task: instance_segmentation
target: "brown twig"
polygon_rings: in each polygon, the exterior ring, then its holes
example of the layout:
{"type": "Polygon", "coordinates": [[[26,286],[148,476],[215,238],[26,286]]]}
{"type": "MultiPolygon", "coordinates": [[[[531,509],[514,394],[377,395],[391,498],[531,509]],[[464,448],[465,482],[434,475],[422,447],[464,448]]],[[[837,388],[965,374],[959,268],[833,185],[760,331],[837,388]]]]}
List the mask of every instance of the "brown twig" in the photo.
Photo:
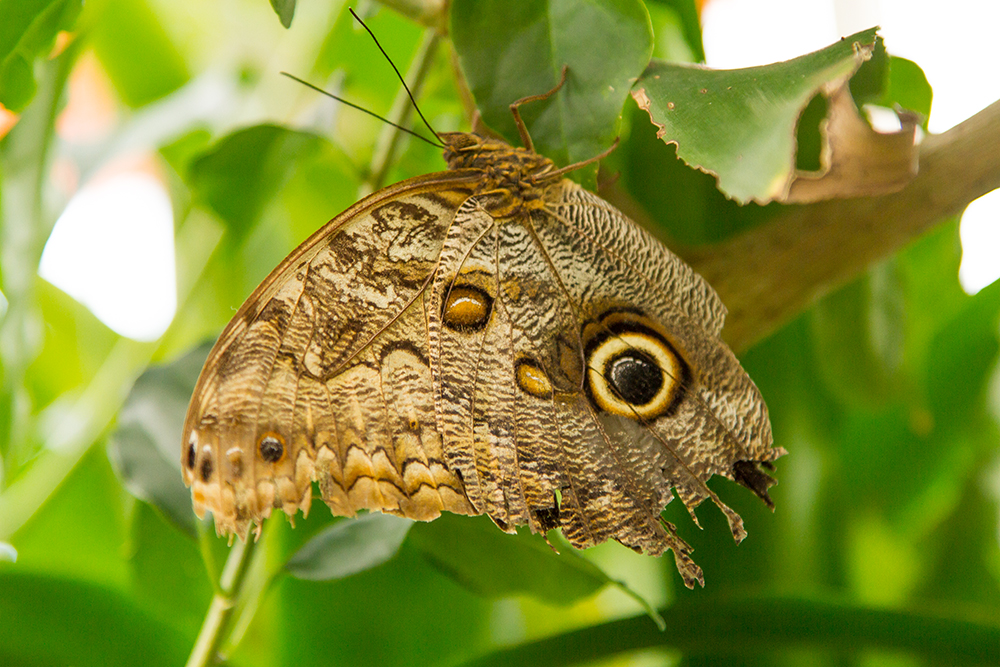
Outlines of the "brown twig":
{"type": "Polygon", "coordinates": [[[928,136],[921,145],[919,174],[901,191],[883,196],[828,201],[806,206],[791,206],[767,224],[718,245],[679,251],[684,257],[718,292],[730,312],[722,335],[735,350],[742,350],[771,332],[825,294],[896,251],[950,216],[959,214],[974,200],[1000,186],[1000,101],[996,102],[946,133],[928,136]]]}

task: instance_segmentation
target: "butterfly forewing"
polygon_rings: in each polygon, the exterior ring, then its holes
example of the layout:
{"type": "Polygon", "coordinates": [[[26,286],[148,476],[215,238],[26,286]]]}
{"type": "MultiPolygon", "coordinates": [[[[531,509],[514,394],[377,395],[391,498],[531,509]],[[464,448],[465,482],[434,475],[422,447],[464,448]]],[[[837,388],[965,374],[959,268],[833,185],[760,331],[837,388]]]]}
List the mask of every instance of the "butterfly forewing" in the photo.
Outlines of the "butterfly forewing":
{"type": "Polygon", "coordinates": [[[318,231],[278,267],[252,295],[220,337],[200,376],[185,424],[184,477],[193,488],[196,512],[213,511],[218,531],[245,535],[277,506],[289,514],[308,510],[313,480],[334,513],[348,516],[363,508],[429,521],[444,511],[487,514],[505,531],[527,524],[536,533],[559,527],[573,545],[583,548],[612,539],[654,556],[671,549],[687,586],[703,581],[686,545],[659,514],[675,492],[690,510],[709,497],[724,511],[738,540],[745,534],[740,520],[704,484],[714,473],[738,480],[766,500],[770,478],[756,468],[785,452],[773,447],[766,408],[755,386],[718,336],[726,311],[715,293],[693,270],[604,200],[550,174],[554,165],[535,153],[469,134],[442,134],[451,171],[412,179],[373,194],[318,231]]]}
{"type": "MultiPolygon", "coordinates": [[[[440,467],[439,438],[418,434],[425,428],[435,431],[427,362],[427,330],[415,338],[412,329],[423,321],[423,293],[436,265],[442,241],[458,207],[467,196],[461,172],[448,172],[380,191],[330,223],[301,246],[262,283],[225,330],[207,360],[190,405],[185,425],[185,481],[192,485],[196,511],[213,510],[218,530],[246,535],[248,528],[280,506],[292,515],[299,507],[308,508],[313,478],[319,480],[325,496],[338,513],[351,514],[361,507],[402,513],[397,487],[407,488],[401,477],[420,478],[419,471],[403,469],[414,446],[413,437],[397,437],[399,401],[388,402],[395,384],[411,382],[400,356],[391,354],[390,343],[405,340],[425,370],[420,394],[404,391],[411,403],[419,402],[422,413],[406,416],[407,431],[429,447],[414,465],[430,466],[431,490],[440,482],[457,488],[441,505],[459,512],[467,507],[460,483],[440,467]]],[[[413,515],[427,518],[434,512],[414,508],[413,515]]]]}

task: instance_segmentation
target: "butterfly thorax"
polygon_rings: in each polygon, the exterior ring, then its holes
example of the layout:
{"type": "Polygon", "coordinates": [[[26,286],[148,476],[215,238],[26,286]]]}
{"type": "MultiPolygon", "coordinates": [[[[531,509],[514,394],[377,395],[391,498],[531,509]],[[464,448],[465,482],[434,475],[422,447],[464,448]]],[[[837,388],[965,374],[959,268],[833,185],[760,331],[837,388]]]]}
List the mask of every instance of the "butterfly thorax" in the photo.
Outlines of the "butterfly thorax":
{"type": "Polygon", "coordinates": [[[451,132],[438,135],[445,144],[444,156],[451,170],[470,169],[482,172],[475,189],[477,194],[494,195],[480,200],[494,217],[505,217],[516,214],[524,210],[536,210],[544,208],[550,189],[562,179],[559,175],[550,178],[549,174],[556,171],[556,166],[551,160],[525,148],[515,147],[501,140],[488,138],[473,133],[451,132]]]}

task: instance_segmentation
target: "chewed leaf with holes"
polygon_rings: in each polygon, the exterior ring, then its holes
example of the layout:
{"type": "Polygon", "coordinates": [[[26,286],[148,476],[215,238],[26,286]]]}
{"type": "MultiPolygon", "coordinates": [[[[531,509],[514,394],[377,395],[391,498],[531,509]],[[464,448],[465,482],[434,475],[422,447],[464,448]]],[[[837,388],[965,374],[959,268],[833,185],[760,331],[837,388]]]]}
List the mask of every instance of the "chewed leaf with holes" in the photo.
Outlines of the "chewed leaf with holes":
{"type": "Polygon", "coordinates": [[[198,515],[212,511],[218,531],[243,537],[278,507],[290,516],[310,510],[313,480],[335,515],[371,510],[427,521],[445,512],[488,515],[505,532],[525,524],[537,533],[559,528],[574,547],[588,547],[611,539],[654,556],[671,549],[687,586],[704,581],[685,543],[659,513],[676,494],[691,511],[708,497],[724,512],[737,541],[745,536],[742,520],[705,485],[716,473],[742,483],[769,504],[767,466],[785,451],[773,446],[767,411],[759,392],[719,336],[726,310],[712,289],[681,260],[606,202],[565,178],[549,159],[527,150],[465,132],[440,135],[450,170],[404,181],[365,198],[324,226],[281,263],[250,297],[221,335],[205,364],[189,408],[183,435],[182,466],[198,515]]]}
{"type": "Polygon", "coordinates": [[[677,155],[692,166],[716,176],[720,190],[738,202],[806,202],[832,198],[876,194],[898,190],[916,174],[915,118],[901,114],[902,130],[884,135],[874,131],[860,114],[847,86],[850,79],[875,52],[884,55],[873,28],[843,39],[825,49],[781,63],[737,70],[712,70],[703,67],[652,61],[633,88],[632,97],[649,115],[663,141],[677,144],[677,155]],[[796,170],[797,130],[806,107],[816,95],[825,100],[828,111],[817,127],[822,137],[818,170],[809,173],[796,170]]]}

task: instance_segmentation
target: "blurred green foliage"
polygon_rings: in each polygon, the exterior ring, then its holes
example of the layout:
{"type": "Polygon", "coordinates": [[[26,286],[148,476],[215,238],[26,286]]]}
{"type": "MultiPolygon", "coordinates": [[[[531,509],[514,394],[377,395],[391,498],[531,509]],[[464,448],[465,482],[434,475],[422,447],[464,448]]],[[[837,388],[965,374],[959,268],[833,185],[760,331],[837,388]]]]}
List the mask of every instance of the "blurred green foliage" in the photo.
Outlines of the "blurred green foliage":
{"type": "MultiPolygon", "coordinates": [[[[0,102],[24,114],[0,146],[0,561],[0,665],[177,665],[192,649],[229,551],[193,514],[178,472],[180,420],[205,348],[250,291],[291,249],[371,186],[372,153],[386,127],[278,76],[279,69],[298,73],[382,114],[400,91],[390,68],[340,4],[279,2],[239,4],[106,0],[89,3],[0,1],[0,102]],[[153,345],[121,339],[77,303],[36,276],[41,250],[68,196],[51,178],[52,164],[69,161],[85,179],[123,153],[137,150],[156,154],[174,201],[180,310],[169,330],[153,345]],[[54,129],[75,65],[95,60],[115,92],[115,126],[90,142],[61,138],[54,129]],[[47,58],[60,29],[76,30],[68,47],[47,58]]],[[[293,528],[280,517],[268,522],[243,582],[234,628],[222,646],[231,665],[479,664],[903,665],[1000,662],[1000,546],[997,539],[1000,480],[997,377],[1000,284],[967,296],[959,286],[957,221],[944,219],[936,229],[824,299],[741,357],[769,404],[776,442],[791,452],[778,462],[774,515],[733,483],[713,479],[712,488],[744,517],[751,537],[735,547],[721,514],[705,506],[699,532],[677,501],[663,512],[691,544],[707,578],[706,590],[684,590],[670,557],[648,559],[615,544],[557,556],[538,535],[505,536],[484,519],[449,517],[405,531],[374,518],[354,529],[319,506],[293,528]],[[666,632],[642,612],[643,602],[662,608],[666,632]],[[289,577],[290,569],[324,582],[289,577]]],[[[782,205],[739,207],[718,190],[712,177],[685,167],[626,95],[652,54],[667,61],[703,53],[693,0],[652,3],[650,17],[639,0],[588,2],[601,19],[569,11],[570,3],[548,0],[511,14],[495,3],[455,2],[450,24],[460,63],[486,119],[510,134],[508,103],[554,84],[561,60],[572,60],[565,107],[538,106],[527,115],[534,139],[563,162],[598,152],[617,134],[623,143],[608,161],[624,189],[668,235],[687,243],[711,243],[774,218],[782,205]],[[600,46],[610,33],[629,42],[600,46]]],[[[448,41],[440,42],[422,81],[420,105],[437,130],[468,129],[448,41]]],[[[865,97],[930,113],[930,90],[917,64],[891,56],[865,97]]],[[[360,11],[402,72],[426,43],[422,27],[389,10],[366,3],[360,11]]],[[[437,150],[404,136],[388,172],[394,180],[443,168],[437,150]]],[[[710,135],[703,150],[726,152],[710,135]]]]}

